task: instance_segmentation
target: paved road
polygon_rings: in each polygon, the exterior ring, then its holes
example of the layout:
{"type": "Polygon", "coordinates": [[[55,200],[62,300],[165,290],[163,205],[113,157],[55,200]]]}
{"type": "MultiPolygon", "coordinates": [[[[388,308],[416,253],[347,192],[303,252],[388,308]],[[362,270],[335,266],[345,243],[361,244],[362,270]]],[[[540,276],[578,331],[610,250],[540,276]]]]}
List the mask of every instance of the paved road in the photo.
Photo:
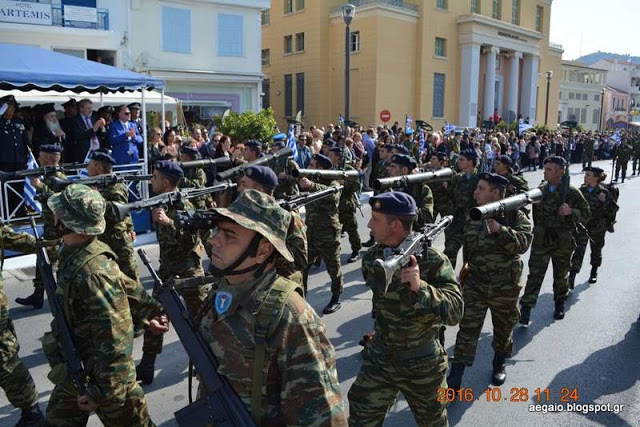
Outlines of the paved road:
{"type": "MultiPolygon", "coordinates": [[[[480,339],[475,366],[466,370],[463,385],[472,389],[475,399],[448,408],[451,425],[474,426],[597,425],[640,426],[640,358],[640,270],[636,251],[640,236],[636,213],[640,211],[640,179],[630,178],[621,187],[619,220],[615,234],[608,234],[598,284],[587,284],[589,271],[588,260],[576,281],[576,288],[568,299],[566,318],[560,322],[552,320],[553,306],[550,268],[544,282],[539,301],[529,327],[516,327],[514,354],[508,365],[508,380],[498,391],[492,391],[488,402],[486,390],[490,385],[492,356],[490,317],[488,316],[480,339]],[[585,413],[564,411],[553,413],[530,412],[530,405],[547,402],[545,389],[549,390],[549,403],[559,403],[564,388],[577,390],[579,404],[599,404],[624,405],[620,412],[585,413]],[[541,391],[540,402],[535,398],[538,387],[541,391]]],[[[361,335],[372,330],[370,294],[362,282],[360,263],[346,264],[350,249],[344,237],[342,255],[345,286],[343,309],[333,315],[325,316],[329,335],[337,351],[339,376],[345,398],[360,368],[359,341],[361,335]]],[[[43,409],[53,388],[47,378],[48,368],[38,340],[49,327],[50,317],[47,306],[39,311],[18,307],[12,300],[30,293],[33,268],[6,270],[5,290],[11,302],[11,312],[22,347],[20,354],[36,380],[43,409]]],[[[186,355],[173,330],[166,338],[164,351],[158,359],[155,383],[145,389],[153,419],[159,425],[174,425],[173,412],[187,404],[186,355]]],[[[329,277],[322,267],[311,272],[309,301],[319,313],[330,298],[329,277]]],[[[398,400],[384,424],[390,426],[416,425],[404,400],[398,400]]],[[[0,425],[14,425],[19,416],[0,391],[0,425]]],[[[366,241],[369,211],[368,205],[359,219],[361,235],[366,241]]],[[[457,327],[449,327],[446,335],[448,351],[451,355],[457,327]]],[[[539,184],[542,174],[538,171],[525,173],[531,187],[539,184]]],[[[582,179],[577,166],[572,166],[572,184],[579,185],[582,179]]],[[[134,355],[137,361],[141,358],[142,340],[136,339],[134,355]]],[[[146,245],[146,249],[155,264],[158,254],[154,245],[146,245]]],[[[151,288],[148,273],[141,271],[145,287],[151,288]]],[[[605,161],[597,164],[609,171],[612,163],[605,161]]],[[[94,415],[89,424],[100,425],[94,415]]],[[[444,246],[441,238],[435,246],[444,246]]]]}

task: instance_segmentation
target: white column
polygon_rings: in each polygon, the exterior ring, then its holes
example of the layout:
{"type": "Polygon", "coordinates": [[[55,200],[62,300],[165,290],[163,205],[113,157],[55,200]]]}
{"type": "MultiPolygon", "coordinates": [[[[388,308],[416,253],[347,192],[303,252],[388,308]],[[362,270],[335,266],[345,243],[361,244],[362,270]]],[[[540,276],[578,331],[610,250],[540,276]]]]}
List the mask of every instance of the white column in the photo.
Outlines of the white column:
{"type": "Polygon", "coordinates": [[[534,55],[528,55],[524,57],[522,84],[521,103],[521,110],[522,114],[525,119],[529,117],[530,124],[534,124],[536,120],[536,100],[538,77],[538,65],[539,57],[534,55]]]}
{"type": "Polygon", "coordinates": [[[486,54],[486,66],[484,82],[484,95],[482,115],[482,120],[486,120],[493,115],[495,103],[496,59],[496,54],[500,52],[499,48],[495,47],[491,47],[486,54]]]}
{"type": "Polygon", "coordinates": [[[517,119],[518,109],[519,78],[520,59],[522,58],[522,53],[516,51],[511,57],[510,61],[509,80],[509,84],[507,96],[507,110],[505,114],[507,121],[512,122],[517,119]]]}
{"type": "Polygon", "coordinates": [[[457,125],[467,127],[476,127],[477,123],[479,79],[480,53],[480,44],[469,43],[461,45],[461,73],[459,107],[459,113],[457,125]]]}

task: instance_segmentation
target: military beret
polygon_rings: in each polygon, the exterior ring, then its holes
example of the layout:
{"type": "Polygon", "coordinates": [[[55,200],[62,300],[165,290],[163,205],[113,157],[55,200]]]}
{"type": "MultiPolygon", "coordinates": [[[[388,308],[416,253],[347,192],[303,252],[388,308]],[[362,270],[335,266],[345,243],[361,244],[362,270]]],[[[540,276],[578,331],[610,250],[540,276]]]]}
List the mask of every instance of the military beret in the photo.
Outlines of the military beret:
{"type": "Polygon", "coordinates": [[[193,148],[189,146],[183,145],[180,149],[181,154],[185,154],[190,155],[196,157],[199,155],[199,151],[195,148],[193,148]]]}
{"type": "Polygon", "coordinates": [[[272,139],[274,142],[278,141],[282,141],[286,140],[287,136],[285,133],[278,133],[272,137],[272,139]]]}
{"type": "Polygon", "coordinates": [[[52,112],[55,112],[55,104],[53,103],[45,103],[47,104],[42,104],[39,109],[39,113],[42,115],[45,115],[52,112]]]}
{"type": "Polygon", "coordinates": [[[499,155],[495,160],[500,162],[510,167],[512,167],[512,162],[511,157],[510,157],[507,155],[499,155]]]}
{"type": "Polygon", "coordinates": [[[254,140],[250,140],[245,143],[245,147],[256,148],[260,149],[262,148],[262,144],[258,141],[254,140]]]}
{"type": "Polygon", "coordinates": [[[330,159],[326,156],[322,154],[318,153],[315,153],[312,158],[315,159],[317,164],[322,165],[326,169],[330,169],[333,165],[330,159]]]}
{"type": "Polygon", "coordinates": [[[62,151],[62,147],[58,144],[46,144],[40,146],[40,152],[51,153],[61,153],[62,151]]]}
{"type": "Polygon", "coordinates": [[[414,132],[413,128],[409,127],[407,127],[404,132],[406,136],[407,135],[410,135],[414,133],[414,132]]]}
{"type": "Polygon", "coordinates": [[[566,165],[566,162],[564,158],[559,156],[549,156],[551,157],[547,157],[544,161],[544,164],[551,163],[553,163],[559,165],[563,167],[566,165]]]}
{"type": "Polygon", "coordinates": [[[250,166],[244,170],[245,175],[254,181],[268,189],[275,189],[278,184],[278,179],[275,173],[271,168],[264,166],[250,166]]]}
{"type": "Polygon", "coordinates": [[[368,199],[373,211],[385,214],[409,216],[416,214],[416,204],[413,197],[403,192],[395,191],[383,193],[368,199]]]}
{"type": "Polygon", "coordinates": [[[393,149],[397,150],[399,154],[409,155],[409,149],[403,145],[401,144],[394,144],[393,147],[393,149]]]}
{"type": "Polygon", "coordinates": [[[135,102],[127,105],[128,108],[131,109],[141,109],[141,104],[139,102],[135,102]]]}
{"type": "Polygon", "coordinates": [[[75,105],[77,105],[77,101],[73,98],[70,99],[64,103],[60,104],[64,107],[75,105]]]}
{"type": "Polygon", "coordinates": [[[595,174],[600,174],[604,173],[604,170],[601,168],[591,166],[593,167],[587,167],[583,168],[584,173],[585,172],[590,171],[594,173],[595,174]]]}
{"type": "Polygon", "coordinates": [[[276,140],[278,141],[274,141],[273,145],[272,145],[273,147],[284,148],[285,144],[285,141],[283,140],[276,140]]]}
{"type": "Polygon", "coordinates": [[[101,162],[108,163],[112,165],[115,165],[116,163],[115,159],[110,155],[107,153],[99,151],[93,151],[90,155],[90,160],[93,160],[101,162]]]}
{"type": "Polygon", "coordinates": [[[331,139],[326,139],[323,141],[323,145],[334,146],[335,144],[335,142],[331,139]]]}
{"type": "Polygon", "coordinates": [[[416,166],[417,164],[415,160],[411,157],[409,155],[403,154],[394,154],[391,160],[392,165],[394,163],[409,168],[409,170],[413,170],[416,166]]]}
{"type": "Polygon", "coordinates": [[[343,149],[341,147],[337,146],[332,146],[334,147],[331,147],[330,151],[339,155],[342,155],[343,149]]]}
{"type": "Polygon", "coordinates": [[[447,154],[443,152],[437,151],[436,152],[432,154],[432,156],[436,156],[441,161],[446,159],[447,158],[447,154]]]}
{"type": "Polygon", "coordinates": [[[476,151],[473,149],[465,149],[460,152],[460,156],[464,156],[465,158],[470,159],[476,160],[478,156],[476,151]]]}
{"type": "Polygon", "coordinates": [[[156,162],[155,166],[155,170],[168,177],[172,177],[181,178],[185,175],[182,169],[177,163],[169,161],[164,160],[156,162]]]}
{"type": "Polygon", "coordinates": [[[500,175],[495,173],[483,172],[478,177],[478,179],[486,181],[493,185],[501,187],[505,187],[509,185],[508,179],[500,175]]]}

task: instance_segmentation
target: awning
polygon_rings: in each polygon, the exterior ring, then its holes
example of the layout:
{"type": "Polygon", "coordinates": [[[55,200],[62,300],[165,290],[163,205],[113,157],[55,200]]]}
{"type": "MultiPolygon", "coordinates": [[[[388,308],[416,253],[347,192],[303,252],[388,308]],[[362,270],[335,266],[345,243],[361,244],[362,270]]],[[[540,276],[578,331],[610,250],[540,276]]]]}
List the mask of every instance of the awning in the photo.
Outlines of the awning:
{"type": "MultiPolygon", "coordinates": [[[[57,108],[63,110],[61,104],[73,98],[78,101],[85,98],[90,99],[93,103],[95,108],[99,107],[101,98],[99,94],[87,92],[81,92],[63,91],[65,92],[30,90],[31,91],[9,90],[0,90],[0,97],[11,94],[15,97],[18,103],[22,106],[31,106],[36,104],[55,103],[57,108]]],[[[123,92],[121,93],[111,93],[102,95],[102,103],[105,105],[127,105],[134,102],[142,102],[141,92],[123,92]]],[[[160,92],[145,92],[145,99],[147,106],[154,110],[159,111],[162,100],[162,96],[160,92]]],[[[166,106],[172,109],[178,104],[179,100],[175,98],[165,95],[164,100],[166,106]]]]}

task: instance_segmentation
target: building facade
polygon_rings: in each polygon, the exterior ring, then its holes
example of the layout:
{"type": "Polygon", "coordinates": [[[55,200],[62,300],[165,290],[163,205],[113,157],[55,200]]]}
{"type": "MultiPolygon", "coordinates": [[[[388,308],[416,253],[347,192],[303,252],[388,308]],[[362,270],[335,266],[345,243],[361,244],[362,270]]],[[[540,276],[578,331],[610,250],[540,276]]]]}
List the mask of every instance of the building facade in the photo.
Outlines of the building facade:
{"type": "Polygon", "coordinates": [[[607,70],[587,66],[575,61],[562,61],[560,78],[560,87],[557,117],[557,123],[570,120],[575,121],[586,130],[599,130],[601,126],[600,121],[606,115],[601,115],[601,109],[605,104],[603,100],[607,70]]]}
{"type": "MultiPolygon", "coordinates": [[[[438,129],[447,121],[462,126],[478,126],[496,111],[506,120],[515,121],[519,114],[533,122],[543,122],[546,102],[546,70],[559,76],[562,48],[549,42],[551,0],[412,0],[353,0],[356,10],[349,39],[345,40],[346,27],[341,14],[342,1],[271,0],[271,9],[263,12],[263,70],[266,90],[263,105],[273,107],[280,126],[301,109],[306,123],[321,125],[335,122],[345,109],[345,49],[350,50],[350,119],[365,125],[383,122],[381,112],[389,112],[389,123],[403,122],[406,114],[427,121],[438,129]]],[[[551,79],[549,111],[557,112],[559,79],[551,79]]]]}
{"type": "Polygon", "coordinates": [[[640,126],[640,65],[621,60],[612,60],[604,59],[594,63],[594,67],[602,68],[608,70],[606,79],[607,91],[608,92],[605,96],[605,101],[609,101],[605,110],[606,122],[610,127],[614,123],[619,123],[623,122],[632,123],[635,127],[640,126]]]}

